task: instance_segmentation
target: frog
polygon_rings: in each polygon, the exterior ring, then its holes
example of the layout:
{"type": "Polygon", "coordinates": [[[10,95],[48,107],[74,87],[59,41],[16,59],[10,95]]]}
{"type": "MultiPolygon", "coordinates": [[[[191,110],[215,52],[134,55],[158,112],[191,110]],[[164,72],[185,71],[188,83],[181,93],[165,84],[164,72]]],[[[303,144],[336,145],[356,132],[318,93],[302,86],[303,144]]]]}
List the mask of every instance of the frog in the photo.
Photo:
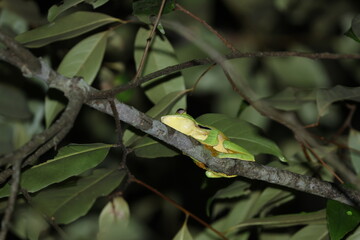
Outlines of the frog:
{"type": "MultiPolygon", "coordinates": [[[[233,142],[222,132],[214,127],[197,122],[191,115],[187,114],[186,110],[180,108],[175,114],[162,116],[161,118],[161,122],[174,129],[184,134],[193,138],[201,143],[206,149],[210,150],[214,157],[223,158],[229,158],[246,161],[255,161],[254,155],[244,148],[233,142]]],[[[205,173],[207,177],[212,178],[219,178],[223,177],[230,178],[238,176],[236,175],[228,175],[223,173],[217,172],[211,170],[203,163],[196,159],[192,158],[195,164],[206,171],[205,173]]]]}

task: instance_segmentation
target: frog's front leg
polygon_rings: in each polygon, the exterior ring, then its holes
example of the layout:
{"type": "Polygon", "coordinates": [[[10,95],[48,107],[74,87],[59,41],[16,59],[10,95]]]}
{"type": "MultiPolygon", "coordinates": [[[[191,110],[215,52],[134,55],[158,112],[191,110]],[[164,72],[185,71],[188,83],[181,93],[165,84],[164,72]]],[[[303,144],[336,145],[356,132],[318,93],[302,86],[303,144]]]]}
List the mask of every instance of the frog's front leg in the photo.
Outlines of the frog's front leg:
{"type": "Polygon", "coordinates": [[[202,142],[200,143],[210,146],[215,146],[219,144],[219,140],[218,137],[220,133],[220,131],[215,129],[211,129],[207,130],[207,135],[206,139],[203,140],[199,142],[202,142]]]}
{"type": "Polygon", "coordinates": [[[218,155],[219,158],[229,158],[238,159],[246,161],[255,161],[254,155],[253,155],[247,151],[247,150],[240,146],[228,140],[226,140],[223,142],[223,146],[227,151],[228,149],[229,153],[224,153],[220,152],[218,155]]]}

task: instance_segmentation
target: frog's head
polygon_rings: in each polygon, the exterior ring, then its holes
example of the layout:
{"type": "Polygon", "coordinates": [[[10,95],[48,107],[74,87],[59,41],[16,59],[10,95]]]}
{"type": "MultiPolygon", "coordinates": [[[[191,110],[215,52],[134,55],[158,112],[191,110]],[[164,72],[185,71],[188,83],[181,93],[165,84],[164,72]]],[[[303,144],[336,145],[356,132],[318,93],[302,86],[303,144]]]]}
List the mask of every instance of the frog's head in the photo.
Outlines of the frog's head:
{"type": "Polygon", "coordinates": [[[197,122],[196,122],[194,118],[187,114],[185,110],[181,109],[179,109],[174,115],[170,115],[162,116],[160,121],[167,125],[176,130],[181,132],[186,135],[190,135],[194,130],[194,129],[198,128],[197,122]]]}

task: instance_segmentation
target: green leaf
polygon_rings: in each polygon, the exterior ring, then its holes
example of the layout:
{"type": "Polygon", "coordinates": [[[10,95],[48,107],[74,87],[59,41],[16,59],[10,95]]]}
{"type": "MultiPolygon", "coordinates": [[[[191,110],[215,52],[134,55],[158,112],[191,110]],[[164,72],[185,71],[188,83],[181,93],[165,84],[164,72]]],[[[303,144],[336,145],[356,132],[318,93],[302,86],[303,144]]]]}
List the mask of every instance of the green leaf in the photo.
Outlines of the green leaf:
{"type": "Polygon", "coordinates": [[[353,39],[358,42],[360,42],[360,14],[357,14],[352,20],[351,26],[349,30],[345,33],[345,35],[353,39]]]}
{"type": "Polygon", "coordinates": [[[139,140],[133,148],[134,152],[135,152],[136,156],[146,158],[147,158],[170,157],[178,155],[180,153],[175,149],[171,148],[165,144],[154,139],[149,137],[143,137],[143,138],[139,140]]]}
{"type": "Polygon", "coordinates": [[[360,172],[360,132],[354,129],[351,129],[350,132],[348,141],[348,145],[350,149],[350,156],[352,164],[353,165],[356,172],[358,175],[360,172]]]}
{"type": "Polygon", "coordinates": [[[95,78],[99,70],[105,53],[106,43],[108,32],[104,31],[93,35],[83,40],[74,46],[65,56],[61,62],[57,70],[59,73],[67,77],[81,76],[90,86],[95,78]]]}
{"type": "Polygon", "coordinates": [[[128,205],[124,198],[120,197],[116,197],[109,202],[103,209],[99,217],[99,228],[98,239],[116,239],[123,234],[127,227],[128,227],[130,215],[130,210],[128,205]]]}
{"type": "Polygon", "coordinates": [[[174,240],[191,240],[193,239],[187,227],[187,224],[188,216],[187,216],[181,228],[178,232],[173,239],[174,240]]]}
{"type": "MultiPolygon", "coordinates": [[[[160,117],[168,113],[173,106],[189,91],[186,90],[182,90],[184,91],[178,91],[172,92],[163,97],[163,98],[148,111],[145,114],[155,119],[160,119],[160,117]]],[[[133,132],[129,130],[126,130],[124,136],[124,142],[126,146],[130,146],[135,142],[139,140],[139,139],[144,136],[137,135],[133,132]]]]}
{"type": "Polygon", "coordinates": [[[249,183],[241,181],[236,181],[224,188],[217,191],[212,197],[208,199],[206,208],[207,210],[207,215],[210,215],[210,207],[214,200],[218,199],[233,198],[242,196],[246,195],[250,193],[249,189],[250,185],[249,183]]]}
{"type": "Polygon", "coordinates": [[[288,111],[300,109],[304,104],[311,102],[315,102],[316,98],[313,90],[296,89],[296,88],[289,87],[284,90],[273,96],[263,99],[265,101],[275,108],[288,111]]]}
{"type": "Polygon", "coordinates": [[[102,13],[90,12],[79,11],[63,17],[55,20],[55,21],[45,25],[19,35],[16,38],[17,41],[23,44],[27,47],[41,47],[53,42],[67,39],[75,37],[104,25],[114,22],[119,22],[120,20],[107,15],[102,13]]]}
{"type": "MultiPolygon", "coordinates": [[[[70,177],[78,175],[89,169],[93,168],[103,161],[107,155],[109,150],[113,145],[98,143],[92,144],[71,144],[60,149],[59,152],[55,158],[41,164],[35,166],[27,170],[22,173],[20,185],[29,192],[34,192],[44,188],[54,183],[60,182],[70,177]]],[[[10,185],[8,184],[0,189],[0,197],[8,196],[10,192],[10,185]]]]}
{"type": "MultiPolygon", "coordinates": [[[[95,78],[100,68],[104,55],[106,47],[106,43],[108,32],[104,31],[93,35],[83,40],[74,46],[65,56],[58,67],[57,72],[67,77],[81,76],[90,86],[95,78]]],[[[45,104],[45,111],[46,125],[50,126],[53,121],[60,112],[64,109],[65,105],[58,101],[57,100],[46,97],[45,104]]]]}
{"type": "Polygon", "coordinates": [[[59,4],[56,4],[51,7],[48,11],[48,16],[47,18],[49,22],[52,22],[55,18],[68,9],[77,5],[84,1],[85,0],[65,0],[59,4]]]}
{"type": "Polygon", "coordinates": [[[153,106],[150,110],[146,112],[147,115],[156,119],[160,119],[160,117],[170,112],[179,101],[182,101],[183,97],[190,91],[188,90],[180,90],[178,91],[170,92],[157,102],[157,104],[153,106]]]}
{"type": "Polygon", "coordinates": [[[327,206],[326,210],[328,227],[331,239],[334,240],[339,240],[343,238],[346,234],[354,229],[360,222],[360,211],[352,207],[338,202],[333,200],[327,200],[327,206]]]}
{"type": "Polygon", "coordinates": [[[238,197],[249,194],[249,190],[250,184],[246,182],[238,181],[236,181],[224,188],[217,191],[211,198],[213,200],[218,199],[231,198],[238,197]]]}
{"type": "Polygon", "coordinates": [[[356,36],[352,29],[350,28],[349,30],[344,33],[344,35],[350,38],[351,38],[356,41],[360,43],[360,39],[356,36]]]}
{"type": "Polygon", "coordinates": [[[251,226],[262,226],[281,227],[285,227],[301,225],[310,224],[326,224],[326,217],[325,210],[321,210],[314,212],[308,213],[288,214],[272,216],[261,218],[254,218],[246,220],[228,230],[231,231],[238,230],[238,229],[251,226]]]}
{"type": "MultiPolygon", "coordinates": [[[[258,197],[260,191],[253,191],[252,193],[243,198],[239,201],[237,201],[233,204],[229,205],[228,214],[219,219],[214,223],[212,225],[214,228],[222,232],[223,232],[233,226],[252,216],[248,214],[250,214],[251,209],[254,202],[258,197]]],[[[215,236],[215,234],[207,228],[201,233],[197,235],[196,239],[201,240],[218,239],[218,236],[215,236]]],[[[243,230],[241,235],[246,237],[247,235],[243,230]]],[[[247,237],[243,239],[248,239],[247,237]]]]}
{"type": "Polygon", "coordinates": [[[221,131],[234,142],[248,150],[251,153],[255,155],[258,154],[270,154],[278,157],[280,161],[286,162],[286,160],[278,146],[272,141],[257,134],[259,130],[257,127],[245,121],[233,118],[230,118],[225,115],[219,114],[205,114],[196,119],[200,123],[214,127],[221,131]]]}
{"type": "Polygon", "coordinates": [[[321,116],[325,115],[329,106],[333,103],[338,101],[345,100],[351,100],[359,102],[360,100],[360,87],[347,87],[339,85],[338,85],[333,88],[329,89],[321,89],[317,91],[316,100],[317,98],[317,106],[320,117],[321,116]]]}
{"type": "Polygon", "coordinates": [[[110,0],[86,0],[84,1],[92,5],[94,9],[95,9],[103,5],[109,1],[110,0]]]}
{"type": "MultiPolygon", "coordinates": [[[[178,61],[175,55],[174,50],[170,43],[165,36],[155,36],[150,50],[145,63],[143,71],[143,75],[149,74],[160,69],[173,65],[178,64],[178,61]]],[[[182,75],[176,74],[172,74],[163,77],[157,78],[142,84],[146,94],[153,103],[156,104],[160,102],[163,97],[172,92],[185,90],[185,84],[182,75]]],[[[146,43],[150,33],[150,31],[142,28],[138,31],[135,42],[135,51],[134,55],[137,68],[138,68],[145,48],[146,43]]],[[[171,112],[175,112],[179,108],[185,108],[186,102],[185,98],[183,98],[172,108],[171,112]]]]}
{"type": "Polygon", "coordinates": [[[291,240],[302,240],[306,239],[317,240],[322,240],[327,239],[328,235],[328,230],[326,224],[312,224],[314,225],[309,225],[303,228],[294,234],[290,239],[291,240]]]}
{"type": "Polygon", "coordinates": [[[264,215],[271,210],[276,207],[277,207],[294,199],[294,195],[291,192],[279,189],[277,188],[269,187],[262,191],[261,193],[254,203],[251,212],[254,216],[255,215],[260,213],[260,215],[264,215]]]}
{"type": "Polygon", "coordinates": [[[126,174],[124,171],[119,171],[115,169],[110,170],[104,169],[96,169],[91,175],[81,178],[75,182],[70,183],[42,191],[32,198],[33,205],[46,215],[59,224],[67,224],[74,221],[87,213],[94,203],[97,198],[101,196],[105,196],[112,192],[123,180],[126,174]]]}
{"type": "Polygon", "coordinates": [[[64,0],[62,3],[53,5],[48,11],[48,21],[51,22],[61,14],[70,8],[75,6],[83,2],[85,2],[92,5],[94,9],[106,3],[109,0],[64,0]]]}
{"type": "MultiPolygon", "coordinates": [[[[131,81],[130,77],[126,73],[114,75],[109,69],[103,66],[100,71],[99,80],[101,81],[106,79],[107,78],[103,76],[106,74],[110,74],[113,75],[112,82],[113,80],[114,87],[121,85],[123,85],[128,83],[131,81]]],[[[134,98],[135,94],[135,89],[132,88],[122,92],[116,94],[116,99],[124,103],[128,103],[134,98]]],[[[112,80],[108,81],[111,82],[111,81],[112,80]]]]}
{"type": "Polygon", "coordinates": [[[358,37],[360,37],[360,14],[359,14],[355,16],[352,20],[351,28],[354,34],[358,37]]]}

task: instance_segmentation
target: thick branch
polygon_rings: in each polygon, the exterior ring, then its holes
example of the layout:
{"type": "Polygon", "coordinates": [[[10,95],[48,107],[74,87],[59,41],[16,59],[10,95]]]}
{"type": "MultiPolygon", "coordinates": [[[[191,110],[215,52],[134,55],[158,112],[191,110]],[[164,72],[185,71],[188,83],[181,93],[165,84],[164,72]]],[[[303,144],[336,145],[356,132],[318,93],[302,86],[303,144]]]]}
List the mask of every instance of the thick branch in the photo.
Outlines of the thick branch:
{"type": "MultiPolygon", "coordinates": [[[[213,157],[210,152],[203,148],[201,144],[195,140],[167,126],[156,120],[152,119],[143,113],[125,104],[116,101],[116,107],[119,114],[119,119],[160,140],[175,147],[185,154],[194,158],[203,163],[213,171],[220,172],[230,175],[237,175],[252,179],[260,180],[301,191],[326,198],[336,200],[351,205],[356,205],[355,203],[360,202],[360,193],[355,191],[346,190],[340,190],[336,185],[318,179],[271,167],[252,162],[241,161],[232,159],[221,159],[213,157]]],[[[87,105],[112,116],[113,112],[110,105],[107,100],[90,100],[87,105]]]]}

